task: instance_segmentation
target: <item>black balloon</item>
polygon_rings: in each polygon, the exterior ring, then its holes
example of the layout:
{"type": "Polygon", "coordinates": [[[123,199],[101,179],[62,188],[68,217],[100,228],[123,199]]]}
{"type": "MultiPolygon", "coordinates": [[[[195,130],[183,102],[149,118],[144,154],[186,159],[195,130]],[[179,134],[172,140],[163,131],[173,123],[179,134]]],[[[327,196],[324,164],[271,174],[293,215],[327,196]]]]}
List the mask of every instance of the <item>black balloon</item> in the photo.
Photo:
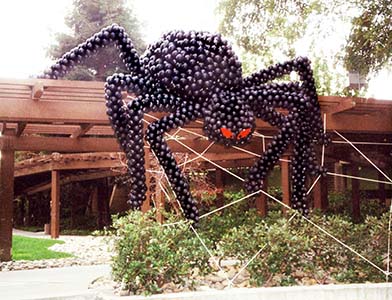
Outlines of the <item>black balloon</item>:
{"type": "Polygon", "coordinates": [[[54,79],[64,76],[74,65],[110,42],[115,43],[130,74],[115,74],[107,78],[105,89],[107,112],[112,127],[122,149],[126,154],[131,186],[129,201],[132,208],[139,209],[146,197],[143,136],[145,137],[166,174],[186,217],[195,222],[199,221],[197,204],[191,195],[188,180],[182,173],[164,138],[164,134],[174,128],[181,127],[198,118],[204,119],[204,131],[208,138],[228,146],[245,144],[249,141],[255,128],[255,119],[259,118],[278,128],[279,132],[274,137],[261,158],[250,170],[245,186],[249,193],[262,189],[264,180],[289,145],[293,144],[292,173],[293,190],[292,197],[292,207],[306,214],[308,210],[305,182],[308,175],[325,174],[325,169],[317,164],[314,148],[314,142],[326,144],[328,140],[323,131],[319,104],[309,59],[302,57],[275,65],[243,78],[241,64],[231,47],[220,35],[206,32],[195,32],[173,31],[166,34],[158,41],[150,46],[142,57],[138,55],[131,41],[122,27],[115,24],[105,28],[66,54],[54,64],[44,77],[54,79]],[[143,134],[143,114],[152,111],[169,112],[167,116],[149,125],[145,133],[143,134]],[[275,79],[291,73],[293,70],[299,74],[301,82],[277,83],[270,82],[275,79]],[[124,91],[136,94],[137,98],[126,105],[121,98],[124,91]],[[278,112],[279,108],[287,111],[287,113],[278,112]]]}

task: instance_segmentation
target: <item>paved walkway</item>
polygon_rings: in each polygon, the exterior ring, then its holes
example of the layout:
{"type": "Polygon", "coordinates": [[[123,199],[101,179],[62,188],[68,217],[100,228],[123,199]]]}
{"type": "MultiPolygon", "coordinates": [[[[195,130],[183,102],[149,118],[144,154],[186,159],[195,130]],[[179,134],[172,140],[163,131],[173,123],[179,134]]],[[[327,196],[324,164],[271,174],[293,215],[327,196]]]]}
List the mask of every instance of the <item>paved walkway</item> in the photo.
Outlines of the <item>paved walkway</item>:
{"type": "Polygon", "coordinates": [[[0,272],[0,299],[5,300],[43,299],[56,299],[63,297],[74,295],[84,295],[82,299],[88,299],[87,295],[91,294],[91,299],[94,299],[94,291],[88,289],[89,285],[95,280],[103,276],[109,276],[110,272],[110,265],[96,265],[94,266],[79,266],[58,268],[20,271],[4,272],[0,272]]]}
{"type": "Polygon", "coordinates": [[[51,238],[50,235],[46,235],[44,231],[40,232],[35,232],[25,231],[13,228],[13,234],[27,237],[40,238],[51,238]]]}

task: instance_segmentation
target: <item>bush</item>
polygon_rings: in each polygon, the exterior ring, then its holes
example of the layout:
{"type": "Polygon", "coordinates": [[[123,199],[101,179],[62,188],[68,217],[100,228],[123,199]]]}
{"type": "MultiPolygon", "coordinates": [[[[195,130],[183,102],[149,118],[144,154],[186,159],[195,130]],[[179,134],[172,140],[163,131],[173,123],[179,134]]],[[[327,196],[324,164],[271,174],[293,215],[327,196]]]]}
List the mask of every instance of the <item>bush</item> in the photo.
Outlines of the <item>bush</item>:
{"type": "MultiPolygon", "coordinates": [[[[114,257],[112,266],[114,279],[125,284],[126,288],[136,294],[142,293],[147,294],[157,293],[161,291],[162,286],[166,283],[173,282],[177,284],[183,284],[186,277],[190,275],[193,269],[197,267],[203,272],[208,272],[210,268],[208,262],[209,256],[187,224],[172,226],[163,226],[155,221],[153,211],[143,214],[135,210],[122,218],[115,218],[113,223],[115,240],[115,248],[116,256],[114,257]]],[[[204,241],[208,243],[205,238],[204,241]]]]}
{"type": "MultiPolygon", "coordinates": [[[[260,249],[265,246],[265,248],[247,268],[250,273],[254,286],[304,284],[303,279],[319,284],[335,282],[348,283],[356,283],[369,281],[380,282],[384,280],[384,274],[308,222],[300,217],[295,217],[289,224],[286,218],[278,219],[274,222],[262,221],[251,226],[239,226],[228,231],[219,242],[219,248],[223,256],[234,257],[245,262],[260,249]]],[[[361,224],[354,224],[348,218],[336,216],[312,216],[311,221],[315,223],[380,267],[386,269],[387,238],[388,214],[384,214],[381,218],[369,217],[361,224]]]]}
{"type": "MultiPolygon", "coordinates": [[[[308,221],[298,215],[290,221],[278,211],[270,212],[266,218],[262,218],[253,210],[245,210],[246,204],[241,202],[201,220],[198,232],[214,256],[219,260],[228,258],[240,260],[243,264],[248,262],[250,258],[263,248],[259,254],[247,267],[250,277],[250,283],[254,286],[279,286],[301,284],[351,283],[372,282],[384,282],[385,274],[336,241],[309,222],[313,222],[384,270],[386,270],[389,214],[386,213],[379,217],[367,216],[363,223],[354,224],[348,216],[329,216],[313,213],[308,221]]],[[[178,226],[163,226],[154,221],[153,212],[144,215],[139,212],[134,212],[122,218],[114,219],[114,235],[116,239],[116,256],[113,262],[113,272],[116,281],[122,281],[133,293],[157,293],[161,291],[164,284],[171,282],[181,285],[190,277],[196,267],[205,274],[213,271],[209,264],[209,256],[186,222],[178,226]]],[[[168,223],[174,221],[169,217],[168,223]]]]}

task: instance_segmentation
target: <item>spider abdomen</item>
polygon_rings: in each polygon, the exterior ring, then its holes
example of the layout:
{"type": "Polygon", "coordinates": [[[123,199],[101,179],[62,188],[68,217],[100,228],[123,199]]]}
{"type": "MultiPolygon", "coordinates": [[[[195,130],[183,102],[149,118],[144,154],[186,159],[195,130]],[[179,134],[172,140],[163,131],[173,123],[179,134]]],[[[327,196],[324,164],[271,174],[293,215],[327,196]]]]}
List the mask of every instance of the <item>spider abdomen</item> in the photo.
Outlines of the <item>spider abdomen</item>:
{"type": "Polygon", "coordinates": [[[222,90],[230,89],[240,85],[242,81],[242,71],[241,64],[229,44],[218,35],[205,32],[193,32],[173,31],[166,34],[157,42],[149,47],[142,59],[142,64],[153,80],[160,83],[167,91],[178,96],[184,96],[202,100],[209,98],[212,94],[222,90]]]}

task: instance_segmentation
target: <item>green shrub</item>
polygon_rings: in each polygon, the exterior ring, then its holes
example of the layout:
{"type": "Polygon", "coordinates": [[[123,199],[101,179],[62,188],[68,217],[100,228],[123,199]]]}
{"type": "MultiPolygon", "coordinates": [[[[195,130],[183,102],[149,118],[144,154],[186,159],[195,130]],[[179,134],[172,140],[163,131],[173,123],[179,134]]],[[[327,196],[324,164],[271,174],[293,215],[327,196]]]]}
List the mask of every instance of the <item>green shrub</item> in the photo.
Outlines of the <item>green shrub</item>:
{"type": "MultiPolygon", "coordinates": [[[[220,259],[238,259],[244,264],[263,247],[263,251],[247,266],[252,286],[279,286],[299,284],[318,284],[337,283],[384,282],[385,276],[381,271],[364,260],[313,225],[313,222],[384,270],[386,270],[389,214],[386,213],[379,217],[367,216],[363,223],[354,224],[349,216],[324,215],[313,213],[308,221],[298,215],[290,221],[278,211],[270,212],[266,218],[262,218],[253,210],[244,210],[247,204],[241,202],[201,220],[198,232],[214,256],[220,259]]],[[[213,271],[208,264],[209,256],[186,222],[179,226],[163,226],[155,222],[153,213],[145,214],[134,212],[122,218],[114,219],[114,234],[116,238],[116,256],[113,263],[113,271],[115,280],[122,282],[134,293],[157,293],[165,283],[184,284],[184,278],[190,277],[195,266],[205,274],[213,271]]],[[[169,218],[168,223],[174,221],[169,218]]]]}
{"type": "MultiPolygon", "coordinates": [[[[208,262],[209,256],[187,224],[172,226],[163,226],[155,221],[153,211],[144,215],[136,210],[121,218],[115,218],[113,223],[115,240],[115,248],[116,256],[114,257],[112,266],[114,279],[125,284],[126,288],[136,294],[144,293],[145,294],[157,293],[161,291],[161,287],[166,283],[171,282],[178,284],[184,283],[184,278],[190,275],[193,269],[197,267],[203,272],[208,272],[210,268],[208,262]]],[[[208,243],[204,237],[204,242],[208,243]]]]}
{"type": "MultiPolygon", "coordinates": [[[[290,222],[285,218],[276,219],[273,221],[266,219],[250,226],[247,224],[227,231],[220,241],[218,246],[221,256],[240,259],[244,263],[264,246],[265,248],[247,268],[251,276],[252,283],[256,286],[302,284],[304,279],[312,282],[321,284],[331,282],[353,283],[370,281],[375,282],[383,282],[384,274],[330,237],[302,218],[297,217],[290,222]]],[[[386,269],[387,238],[388,214],[384,214],[381,218],[368,217],[363,224],[353,224],[349,218],[334,216],[312,216],[310,220],[318,225],[380,267],[386,269]]]]}

